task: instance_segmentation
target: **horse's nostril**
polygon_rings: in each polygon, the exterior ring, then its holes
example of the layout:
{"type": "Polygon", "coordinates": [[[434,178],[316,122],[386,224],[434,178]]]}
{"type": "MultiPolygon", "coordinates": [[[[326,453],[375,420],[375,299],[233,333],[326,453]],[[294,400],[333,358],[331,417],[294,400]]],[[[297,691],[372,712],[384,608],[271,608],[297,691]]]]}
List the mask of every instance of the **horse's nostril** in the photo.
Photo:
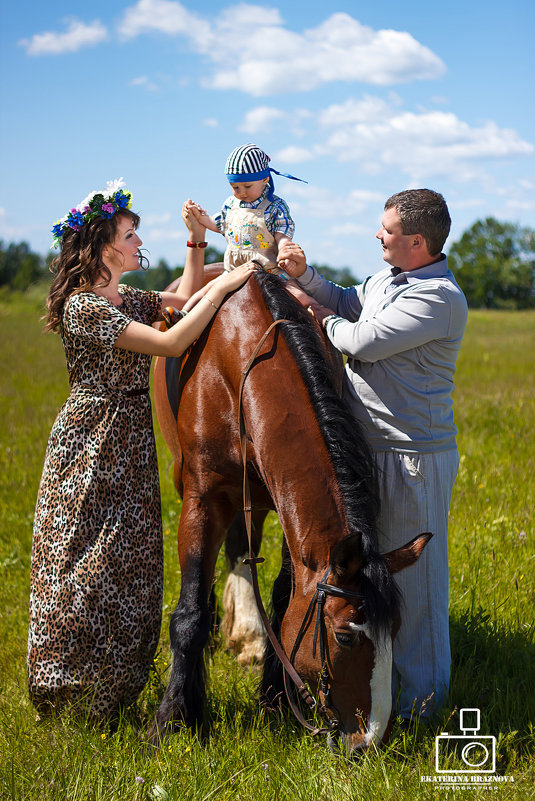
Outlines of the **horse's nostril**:
{"type": "Polygon", "coordinates": [[[334,636],[337,642],[341,647],[350,648],[355,644],[356,635],[352,633],[346,632],[335,632],[334,636]]]}

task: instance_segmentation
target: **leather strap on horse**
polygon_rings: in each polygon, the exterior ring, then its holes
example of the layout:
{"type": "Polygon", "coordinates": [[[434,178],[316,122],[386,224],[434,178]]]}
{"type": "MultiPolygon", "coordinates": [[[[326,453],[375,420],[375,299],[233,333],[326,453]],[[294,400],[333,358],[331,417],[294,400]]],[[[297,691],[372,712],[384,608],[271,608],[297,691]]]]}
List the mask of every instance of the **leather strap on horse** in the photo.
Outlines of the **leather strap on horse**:
{"type": "MultiPolygon", "coordinates": [[[[243,390],[246,379],[264,343],[271,332],[278,324],[291,321],[284,319],[278,319],[272,323],[264,333],[242,372],[238,396],[238,412],[241,450],[243,465],[243,496],[244,506],[243,510],[249,546],[249,558],[243,561],[250,567],[253,590],[258,609],[268,637],[287,675],[291,678],[305,704],[312,710],[316,707],[316,701],[288,658],[272,628],[262,601],[258,583],[257,564],[263,562],[263,558],[255,556],[252,545],[252,512],[250,488],[247,472],[247,441],[243,408],[243,390]]],[[[289,704],[295,716],[303,726],[314,734],[331,732],[339,724],[333,716],[329,714],[329,710],[320,705],[317,710],[328,725],[328,728],[320,728],[311,726],[304,718],[288,692],[285,679],[285,685],[289,704]]],[[[309,616],[307,612],[305,619],[309,616]]]]}

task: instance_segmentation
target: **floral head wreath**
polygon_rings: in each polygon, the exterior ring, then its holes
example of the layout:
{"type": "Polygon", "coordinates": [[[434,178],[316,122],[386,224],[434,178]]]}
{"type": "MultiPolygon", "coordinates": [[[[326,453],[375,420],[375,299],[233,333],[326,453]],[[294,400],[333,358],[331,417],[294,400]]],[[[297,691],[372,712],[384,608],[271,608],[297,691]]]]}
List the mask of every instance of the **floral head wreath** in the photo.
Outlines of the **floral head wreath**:
{"type": "Polygon", "coordinates": [[[87,223],[99,217],[111,219],[116,212],[121,209],[130,209],[132,204],[131,192],[123,191],[124,182],[121,178],[113,181],[108,181],[106,189],[93,191],[76,207],[71,209],[63,218],[57,220],[52,229],[54,238],[52,248],[60,247],[64,234],[68,229],[79,230],[87,223]]]}

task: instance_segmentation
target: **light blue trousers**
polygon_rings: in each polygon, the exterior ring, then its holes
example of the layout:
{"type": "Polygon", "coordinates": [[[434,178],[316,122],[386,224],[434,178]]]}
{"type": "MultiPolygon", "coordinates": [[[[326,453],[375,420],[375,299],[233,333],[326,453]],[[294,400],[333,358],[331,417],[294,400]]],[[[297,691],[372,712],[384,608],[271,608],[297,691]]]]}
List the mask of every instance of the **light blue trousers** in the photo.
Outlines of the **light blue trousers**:
{"type": "Polygon", "coordinates": [[[450,673],[450,651],[448,610],[449,582],[447,536],[449,506],[459,464],[458,450],[454,449],[445,452],[417,454],[390,451],[375,453],[378,464],[382,507],[379,522],[379,545],[381,553],[396,549],[423,532],[431,532],[433,536],[416,564],[395,575],[403,600],[401,612],[402,624],[393,644],[393,671],[392,692],[395,712],[406,718],[416,715],[428,716],[443,703],[448,692],[450,673]]]}

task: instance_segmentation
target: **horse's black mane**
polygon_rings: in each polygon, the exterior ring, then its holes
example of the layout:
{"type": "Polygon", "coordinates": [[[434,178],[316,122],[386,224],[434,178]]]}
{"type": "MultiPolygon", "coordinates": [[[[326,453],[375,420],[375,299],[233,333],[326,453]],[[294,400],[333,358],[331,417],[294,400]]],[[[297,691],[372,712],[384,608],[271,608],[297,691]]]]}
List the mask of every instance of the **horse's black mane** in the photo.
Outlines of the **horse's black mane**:
{"type": "Polygon", "coordinates": [[[279,324],[283,335],[295,360],[307,389],[337,477],[350,532],[361,535],[363,558],[359,582],[365,597],[366,617],[376,635],[389,633],[393,619],[399,608],[398,594],[393,579],[378,552],[376,522],[379,509],[379,494],[375,462],[358,423],[343,400],[339,396],[333,383],[332,372],[325,355],[325,346],[308,312],[289,295],[282,285],[280,279],[267,273],[257,272],[255,276],[267,308],[274,320],[285,319],[290,322],[279,324]]]}

